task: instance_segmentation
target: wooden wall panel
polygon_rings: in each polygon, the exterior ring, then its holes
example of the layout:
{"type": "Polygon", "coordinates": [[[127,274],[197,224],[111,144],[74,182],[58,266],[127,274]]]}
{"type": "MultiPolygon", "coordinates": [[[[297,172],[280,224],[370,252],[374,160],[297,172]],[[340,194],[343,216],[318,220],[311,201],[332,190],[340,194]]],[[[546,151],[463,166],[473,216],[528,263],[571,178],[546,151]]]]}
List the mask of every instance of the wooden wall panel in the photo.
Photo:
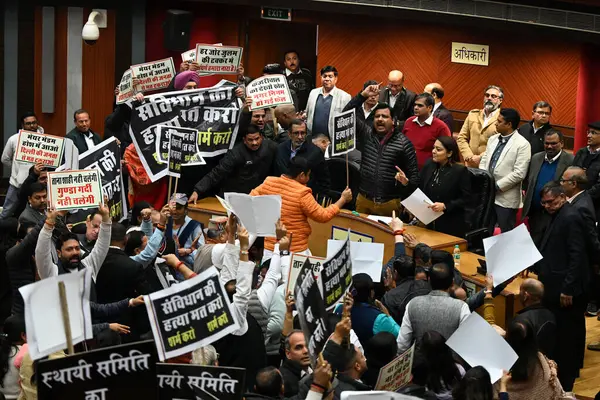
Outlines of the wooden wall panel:
{"type": "MultiPolygon", "coordinates": [[[[104,118],[113,111],[115,79],[115,49],[116,15],[114,10],[108,10],[108,19],[107,28],[100,28],[100,36],[95,45],[87,45],[84,41],[82,51],[82,108],[86,109],[90,115],[92,130],[102,135],[104,130],[104,118]]],[[[84,15],[85,21],[82,21],[82,27],[92,9],[84,9],[84,15]]]]}
{"type": "Polygon", "coordinates": [[[358,93],[365,81],[371,79],[386,82],[388,72],[392,69],[401,69],[406,75],[406,87],[416,92],[421,92],[427,83],[437,81],[445,88],[446,94],[444,101],[449,108],[464,110],[482,107],[482,93],[487,84],[501,85],[505,92],[504,106],[517,108],[525,119],[531,118],[531,106],[538,100],[547,100],[554,106],[553,123],[574,126],[578,75],[580,58],[580,46],[569,43],[556,41],[549,43],[540,38],[512,35],[508,32],[501,34],[479,31],[462,32],[459,28],[417,25],[405,21],[400,24],[379,20],[376,33],[366,35],[364,29],[357,29],[365,20],[357,17],[345,16],[342,22],[339,17],[326,21],[319,21],[319,47],[318,68],[330,64],[336,66],[340,74],[338,86],[352,94],[358,93]],[[486,67],[450,63],[451,41],[484,44],[490,45],[490,65],[486,67]]]}
{"type": "Polygon", "coordinates": [[[66,110],[67,61],[67,7],[56,7],[55,14],[55,112],[46,114],[41,113],[41,82],[42,78],[41,71],[42,62],[41,58],[42,52],[42,17],[41,6],[35,7],[35,25],[32,27],[35,31],[35,46],[34,63],[35,67],[34,78],[35,85],[34,100],[34,110],[38,117],[40,125],[44,127],[46,133],[64,137],[67,131],[65,120],[66,110]]]}

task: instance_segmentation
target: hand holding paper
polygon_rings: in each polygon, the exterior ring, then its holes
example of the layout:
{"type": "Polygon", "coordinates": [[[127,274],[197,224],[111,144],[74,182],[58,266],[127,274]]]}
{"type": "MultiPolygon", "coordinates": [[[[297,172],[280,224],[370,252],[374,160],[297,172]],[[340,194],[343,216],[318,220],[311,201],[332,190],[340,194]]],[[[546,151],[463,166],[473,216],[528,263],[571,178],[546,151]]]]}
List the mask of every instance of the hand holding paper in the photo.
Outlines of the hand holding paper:
{"type": "Polygon", "coordinates": [[[443,212],[436,212],[433,208],[434,203],[418,188],[407,198],[400,203],[403,205],[417,218],[424,224],[427,225],[443,215],[443,212]]]}
{"type": "MultiPolygon", "coordinates": [[[[258,196],[250,196],[246,194],[236,193],[225,193],[225,199],[229,206],[231,211],[237,215],[246,229],[251,233],[263,237],[276,237],[276,224],[281,215],[281,205],[282,203],[281,196],[276,195],[258,196]]],[[[221,202],[226,208],[225,203],[221,202]]]]}

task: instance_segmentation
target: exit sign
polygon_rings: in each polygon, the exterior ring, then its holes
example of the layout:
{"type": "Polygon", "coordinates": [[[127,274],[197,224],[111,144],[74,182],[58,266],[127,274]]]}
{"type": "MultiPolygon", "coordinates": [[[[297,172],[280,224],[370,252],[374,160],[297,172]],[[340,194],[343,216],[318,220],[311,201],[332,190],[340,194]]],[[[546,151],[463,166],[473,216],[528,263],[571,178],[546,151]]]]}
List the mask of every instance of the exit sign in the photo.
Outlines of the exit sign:
{"type": "Polygon", "coordinates": [[[261,19],[267,19],[285,21],[291,21],[291,17],[292,11],[291,9],[280,8],[266,7],[261,7],[261,19]]]}

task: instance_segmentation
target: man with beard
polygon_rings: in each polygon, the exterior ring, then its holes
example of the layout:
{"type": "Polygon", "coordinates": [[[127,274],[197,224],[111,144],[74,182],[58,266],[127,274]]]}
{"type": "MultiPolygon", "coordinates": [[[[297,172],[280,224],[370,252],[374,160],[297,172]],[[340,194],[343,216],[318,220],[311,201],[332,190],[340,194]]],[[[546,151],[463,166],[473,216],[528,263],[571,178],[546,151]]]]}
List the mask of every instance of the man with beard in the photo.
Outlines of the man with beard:
{"type": "Polygon", "coordinates": [[[503,91],[499,86],[489,85],[484,92],[484,107],[482,110],[474,109],[470,111],[457,138],[457,143],[462,156],[465,161],[467,166],[478,168],[481,159],[481,155],[485,152],[488,139],[497,133],[496,128],[496,121],[498,117],[500,107],[503,101],[504,96],[503,91]]]}
{"type": "Polygon", "coordinates": [[[56,251],[58,254],[58,263],[53,263],[51,254],[52,252],[51,237],[59,215],[64,215],[65,211],[50,210],[47,215],[44,226],[39,235],[39,238],[35,250],[36,261],[39,275],[41,279],[55,276],[66,273],[75,272],[84,268],[92,268],[92,279],[95,280],[109,249],[111,232],[110,231],[111,227],[110,210],[106,205],[100,205],[98,212],[102,217],[102,221],[96,244],[88,256],[83,261],[81,258],[81,251],[77,235],[70,232],[62,233],[56,242],[56,251]]]}
{"type": "Polygon", "coordinates": [[[249,193],[252,189],[261,184],[272,171],[273,162],[277,152],[277,145],[271,140],[265,140],[256,125],[250,125],[243,136],[243,143],[238,144],[222,158],[218,165],[214,168],[195,185],[194,190],[189,199],[190,203],[205,197],[216,191],[221,195],[225,192],[249,193]]]}
{"type": "Polygon", "coordinates": [[[97,240],[100,227],[102,221],[102,217],[97,211],[93,211],[92,213],[88,215],[85,222],[86,228],[85,233],[77,235],[79,240],[83,258],[89,254],[93,248],[97,240]]]}
{"type": "Polygon", "coordinates": [[[289,87],[297,93],[298,99],[298,110],[305,110],[309,94],[314,86],[314,80],[311,73],[308,69],[300,67],[300,61],[298,53],[294,50],[289,50],[284,55],[285,74],[287,78],[289,87]]]}

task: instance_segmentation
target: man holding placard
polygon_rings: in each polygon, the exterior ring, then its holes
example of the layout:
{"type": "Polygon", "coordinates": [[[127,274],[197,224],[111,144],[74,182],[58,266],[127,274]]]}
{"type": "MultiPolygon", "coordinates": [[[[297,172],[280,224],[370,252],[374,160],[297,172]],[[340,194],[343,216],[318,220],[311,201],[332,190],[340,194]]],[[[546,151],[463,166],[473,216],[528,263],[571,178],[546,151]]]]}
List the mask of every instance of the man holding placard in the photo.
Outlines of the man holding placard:
{"type": "MultiPolygon", "coordinates": [[[[17,206],[19,189],[29,174],[31,164],[14,160],[15,155],[17,148],[20,133],[16,133],[9,138],[3,150],[1,160],[3,165],[11,171],[9,184],[0,218],[5,218],[11,216],[13,209],[17,206]]],[[[39,125],[35,113],[31,112],[27,112],[21,118],[21,129],[42,134],[44,133],[44,129],[39,125]]]]}

